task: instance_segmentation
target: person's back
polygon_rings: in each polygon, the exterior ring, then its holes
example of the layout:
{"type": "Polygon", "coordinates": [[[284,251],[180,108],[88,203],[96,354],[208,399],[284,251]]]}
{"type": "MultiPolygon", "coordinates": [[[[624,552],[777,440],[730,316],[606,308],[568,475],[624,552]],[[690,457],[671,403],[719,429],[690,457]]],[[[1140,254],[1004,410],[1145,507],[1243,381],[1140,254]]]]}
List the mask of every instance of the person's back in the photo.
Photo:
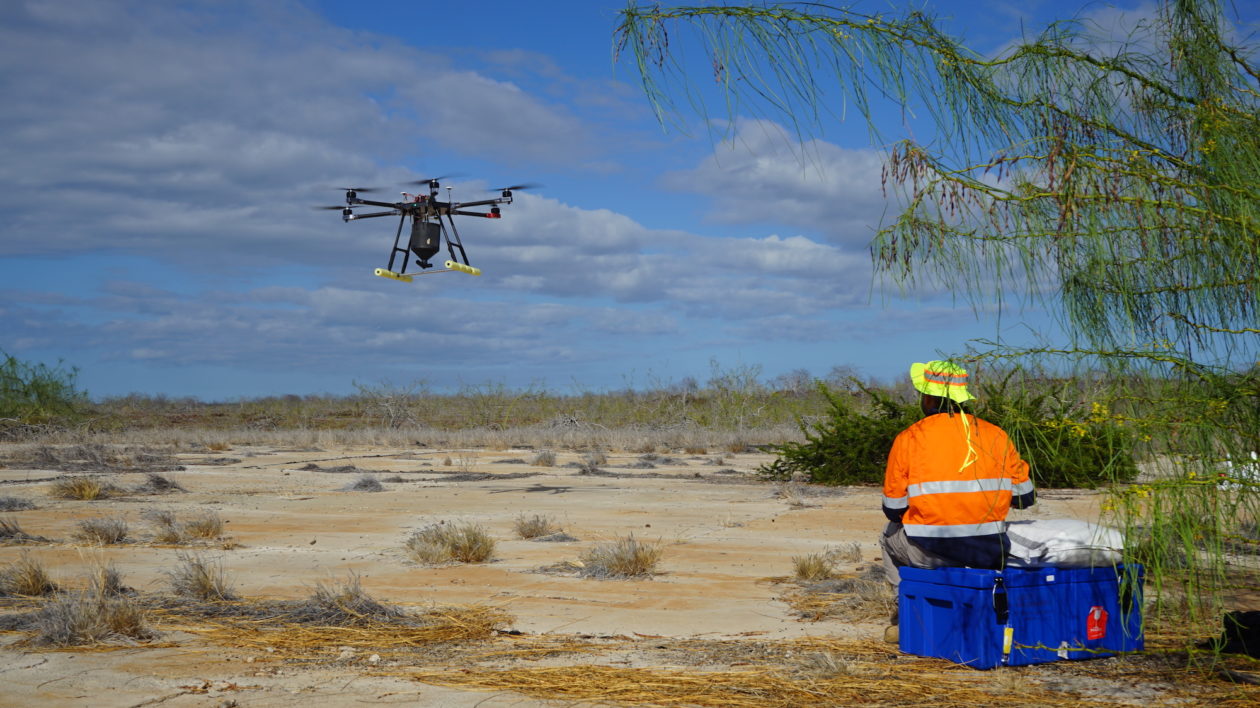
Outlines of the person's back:
{"type": "MultiPolygon", "coordinates": [[[[955,565],[988,568],[1002,568],[1009,547],[1004,522],[1015,492],[1017,496],[1032,492],[1025,464],[1004,431],[994,424],[958,410],[926,416],[899,434],[890,452],[884,486],[885,509],[891,521],[900,521],[909,540],[921,549],[954,561],[955,565]]],[[[1031,499],[1019,499],[1019,506],[1030,504],[1031,499]]]]}

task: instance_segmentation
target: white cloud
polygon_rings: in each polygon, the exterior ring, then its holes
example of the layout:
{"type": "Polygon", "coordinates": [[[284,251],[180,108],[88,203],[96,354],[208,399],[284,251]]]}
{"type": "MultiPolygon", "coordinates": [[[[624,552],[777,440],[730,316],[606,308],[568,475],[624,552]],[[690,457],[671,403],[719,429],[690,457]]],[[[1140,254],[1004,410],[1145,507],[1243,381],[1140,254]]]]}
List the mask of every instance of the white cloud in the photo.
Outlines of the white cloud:
{"type": "Polygon", "coordinates": [[[670,188],[705,195],[713,200],[712,219],[722,223],[786,223],[819,235],[829,241],[852,248],[867,245],[886,211],[895,206],[880,188],[884,154],[872,149],[851,150],[815,138],[803,142],[772,121],[741,119],[734,125],[732,135],[718,144],[714,153],[692,169],[667,175],[666,183],[670,188]]]}

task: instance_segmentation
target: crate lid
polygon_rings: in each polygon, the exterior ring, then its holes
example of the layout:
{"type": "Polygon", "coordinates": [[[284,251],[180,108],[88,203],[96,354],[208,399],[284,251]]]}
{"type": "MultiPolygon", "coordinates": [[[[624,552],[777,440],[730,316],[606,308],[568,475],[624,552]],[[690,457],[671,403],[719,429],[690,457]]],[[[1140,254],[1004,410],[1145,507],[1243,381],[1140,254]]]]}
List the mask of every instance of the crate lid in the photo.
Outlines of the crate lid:
{"type": "MultiPolygon", "coordinates": [[[[1007,587],[1018,587],[1037,586],[1055,583],[1095,582],[1101,579],[1115,579],[1125,574],[1126,566],[1109,566],[1070,568],[1043,567],[1035,568],[1006,568],[1002,571],[957,567],[926,569],[905,566],[898,569],[902,581],[906,581],[982,589],[993,588],[997,577],[1001,574],[1007,587]]],[[[1128,568],[1141,577],[1144,571],[1140,564],[1134,564],[1128,568]]]]}

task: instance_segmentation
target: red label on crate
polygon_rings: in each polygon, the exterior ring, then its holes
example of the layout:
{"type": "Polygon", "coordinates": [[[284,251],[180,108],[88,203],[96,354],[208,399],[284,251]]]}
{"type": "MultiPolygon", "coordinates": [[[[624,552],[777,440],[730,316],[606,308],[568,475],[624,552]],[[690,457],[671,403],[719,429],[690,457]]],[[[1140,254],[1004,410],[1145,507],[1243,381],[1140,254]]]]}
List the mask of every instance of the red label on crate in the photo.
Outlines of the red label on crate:
{"type": "Polygon", "coordinates": [[[1086,638],[1089,640],[1095,640],[1104,638],[1106,634],[1106,629],[1108,614],[1106,610],[1100,606],[1095,606],[1090,608],[1086,623],[1086,638]]]}

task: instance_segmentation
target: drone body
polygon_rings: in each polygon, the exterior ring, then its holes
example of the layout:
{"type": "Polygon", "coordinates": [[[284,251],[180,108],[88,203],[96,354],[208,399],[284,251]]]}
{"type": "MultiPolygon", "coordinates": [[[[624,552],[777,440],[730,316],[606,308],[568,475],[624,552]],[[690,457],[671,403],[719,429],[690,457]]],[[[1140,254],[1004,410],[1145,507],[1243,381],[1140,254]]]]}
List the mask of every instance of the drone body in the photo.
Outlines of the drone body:
{"type": "Polygon", "coordinates": [[[501,218],[500,205],[513,203],[512,190],[527,188],[531,185],[516,185],[500,189],[500,197],[460,203],[449,200],[443,202],[438,199],[441,177],[412,183],[428,187],[428,193],[414,195],[402,192],[403,201],[385,202],[359,198],[359,193],[375,191],[369,188],[345,187],[345,206],[319,207],[330,210],[340,210],[344,221],[399,215],[400,219],[387,267],[375,269],[374,275],[410,283],[415,275],[445,272],[460,272],[472,275],[480,275],[481,271],[470,264],[454,221],[454,216],[473,216],[485,218],[501,218]],[[429,271],[434,265],[429,261],[441,251],[443,240],[450,256],[441,269],[429,271]],[[415,264],[421,269],[418,273],[407,274],[408,260],[413,253],[416,258],[415,264]],[[383,211],[356,214],[355,209],[363,206],[380,207],[383,211]],[[401,245],[403,228],[411,220],[409,239],[405,247],[401,245]],[[490,207],[488,211],[469,211],[479,207],[490,207]],[[402,266],[395,272],[395,264],[400,258],[402,266]]]}

